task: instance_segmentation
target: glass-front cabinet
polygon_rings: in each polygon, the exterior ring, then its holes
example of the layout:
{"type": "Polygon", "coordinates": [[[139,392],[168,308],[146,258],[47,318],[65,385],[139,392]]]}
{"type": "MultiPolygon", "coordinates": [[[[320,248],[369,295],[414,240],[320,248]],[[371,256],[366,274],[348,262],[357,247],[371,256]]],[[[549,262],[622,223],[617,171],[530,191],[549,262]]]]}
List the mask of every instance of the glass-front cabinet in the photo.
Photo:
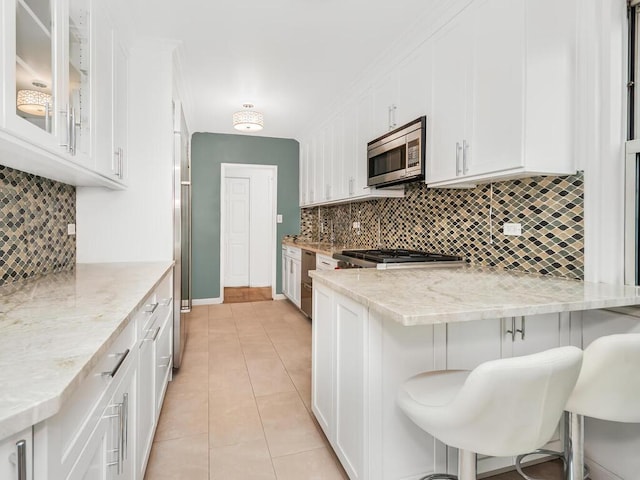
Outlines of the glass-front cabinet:
{"type": "Polygon", "coordinates": [[[3,98],[4,112],[2,125],[5,129],[21,139],[87,166],[90,158],[91,106],[90,78],[91,64],[90,0],[4,0],[2,4],[4,84],[3,98]]]}

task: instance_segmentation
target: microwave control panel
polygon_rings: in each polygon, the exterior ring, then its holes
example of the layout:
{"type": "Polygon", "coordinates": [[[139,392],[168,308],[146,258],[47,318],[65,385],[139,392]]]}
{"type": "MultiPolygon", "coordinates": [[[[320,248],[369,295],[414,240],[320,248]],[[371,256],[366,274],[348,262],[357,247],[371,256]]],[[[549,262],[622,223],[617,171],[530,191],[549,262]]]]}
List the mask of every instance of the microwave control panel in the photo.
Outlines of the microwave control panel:
{"type": "Polygon", "coordinates": [[[420,153],[419,142],[417,139],[409,142],[407,149],[407,168],[418,166],[420,162],[420,153]]]}

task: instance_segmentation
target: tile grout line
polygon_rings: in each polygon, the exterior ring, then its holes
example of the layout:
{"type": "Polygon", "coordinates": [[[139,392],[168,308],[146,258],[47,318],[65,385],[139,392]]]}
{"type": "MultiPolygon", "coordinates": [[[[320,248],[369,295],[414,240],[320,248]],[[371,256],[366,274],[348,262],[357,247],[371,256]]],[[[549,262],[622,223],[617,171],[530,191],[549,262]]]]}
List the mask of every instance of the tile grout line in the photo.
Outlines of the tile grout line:
{"type": "Polygon", "coordinates": [[[244,360],[245,368],[250,383],[255,407],[257,411],[260,421],[262,429],[263,437],[269,456],[271,467],[274,475],[274,479],[277,480],[277,475],[273,461],[273,457],[271,451],[268,440],[267,439],[263,421],[258,404],[252,379],[248,369],[247,361],[243,345],[238,333],[238,331],[235,317],[232,311],[232,317],[234,322],[234,326],[236,330],[236,334],[244,360]]]}

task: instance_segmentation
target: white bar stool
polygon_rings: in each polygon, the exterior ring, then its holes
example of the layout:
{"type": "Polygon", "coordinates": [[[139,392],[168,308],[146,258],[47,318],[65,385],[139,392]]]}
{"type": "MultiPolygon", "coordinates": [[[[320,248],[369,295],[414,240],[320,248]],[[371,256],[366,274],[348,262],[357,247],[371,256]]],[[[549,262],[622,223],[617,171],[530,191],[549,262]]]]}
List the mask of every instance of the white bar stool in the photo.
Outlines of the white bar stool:
{"type": "MultiPolygon", "coordinates": [[[[397,404],[416,425],[446,444],[459,449],[458,462],[458,480],[476,480],[476,457],[478,453],[493,456],[512,456],[531,451],[542,446],[551,438],[563,411],[566,401],[578,378],[582,359],[582,351],[575,347],[561,347],[531,355],[485,362],[472,371],[449,370],[428,372],[412,377],[403,384],[397,396],[397,404]]],[[[438,473],[425,476],[422,480],[451,479],[456,476],[438,473]]]]}
{"type": "Polygon", "coordinates": [[[524,457],[538,453],[560,457],[565,465],[565,478],[569,480],[585,480],[588,476],[588,470],[584,462],[584,416],[610,421],[629,423],[640,423],[640,373],[638,369],[640,365],[640,334],[618,334],[598,338],[584,350],[582,367],[577,383],[567,402],[564,425],[564,452],[540,450],[518,456],[516,464],[518,471],[522,477],[528,480],[536,480],[522,472],[521,463],[524,457]]]}
{"type": "Polygon", "coordinates": [[[585,349],[582,369],[574,390],[568,400],[566,407],[569,419],[569,452],[567,466],[567,479],[572,480],[584,480],[584,416],[608,421],[628,423],[640,423],[640,334],[618,334],[598,338],[585,349]]]}

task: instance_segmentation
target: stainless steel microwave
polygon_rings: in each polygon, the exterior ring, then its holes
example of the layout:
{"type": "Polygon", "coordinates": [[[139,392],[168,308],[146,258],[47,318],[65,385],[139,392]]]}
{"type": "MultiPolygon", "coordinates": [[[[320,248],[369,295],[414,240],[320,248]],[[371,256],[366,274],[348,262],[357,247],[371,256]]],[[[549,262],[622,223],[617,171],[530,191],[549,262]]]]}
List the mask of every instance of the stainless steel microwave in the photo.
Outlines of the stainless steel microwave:
{"type": "Polygon", "coordinates": [[[367,144],[367,154],[368,186],[382,187],[396,185],[424,179],[425,169],[424,161],[425,155],[426,125],[426,117],[423,116],[372,141],[367,144]]]}

